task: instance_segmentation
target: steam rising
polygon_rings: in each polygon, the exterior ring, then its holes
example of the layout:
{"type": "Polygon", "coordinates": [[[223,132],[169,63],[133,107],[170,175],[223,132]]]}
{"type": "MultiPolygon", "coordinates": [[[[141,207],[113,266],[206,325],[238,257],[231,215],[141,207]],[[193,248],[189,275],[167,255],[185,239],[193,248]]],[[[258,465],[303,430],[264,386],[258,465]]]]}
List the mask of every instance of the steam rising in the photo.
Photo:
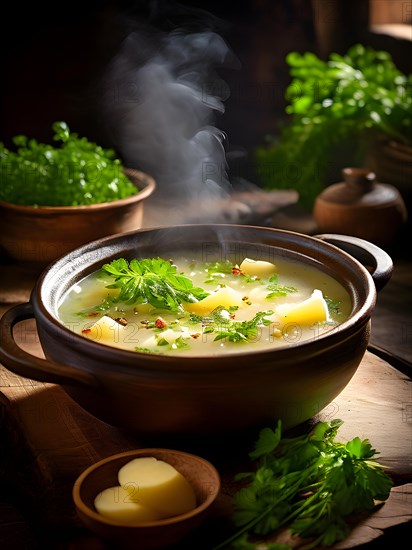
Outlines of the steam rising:
{"type": "Polygon", "coordinates": [[[114,146],[124,160],[126,166],[139,169],[153,176],[159,185],[152,202],[150,223],[158,225],[194,221],[196,215],[203,221],[215,221],[214,202],[230,196],[231,186],[227,173],[227,164],[224,143],[226,135],[215,126],[216,117],[224,112],[224,102],[229,96],[228,86],[217,75],[216,68],[234,66],[237,62],[222,38],[214,32],[207,32],[186,34],[177,31],[167,34],[158,32],[154,33],[131,32],[124,41],[119,52],[110,65],[106,78],[106,90],[115,90],[106,97],[105,116],[109,120],[114,146]],[[155,210],[157,219],[152,218],[155,210]]]}

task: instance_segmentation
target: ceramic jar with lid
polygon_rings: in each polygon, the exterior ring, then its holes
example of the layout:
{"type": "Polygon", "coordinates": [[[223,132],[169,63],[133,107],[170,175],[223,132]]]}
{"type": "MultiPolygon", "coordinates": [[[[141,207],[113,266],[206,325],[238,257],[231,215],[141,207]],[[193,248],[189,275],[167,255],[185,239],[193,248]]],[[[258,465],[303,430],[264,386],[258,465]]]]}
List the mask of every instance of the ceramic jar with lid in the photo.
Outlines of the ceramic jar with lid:
{"type": "Polygon", "coordinates": [[[324,189],[315,200],[313,215],[319,231],[323,233],[339,233],[363,238],[379,246],[386,247],[392,244],[398,232],[407,219],[407,210],[402,197],[397,188],[389,184],[377,182],[375,174],[366,168],[345,168],[342,172],[344,181],[330,185],[324,189]]]}

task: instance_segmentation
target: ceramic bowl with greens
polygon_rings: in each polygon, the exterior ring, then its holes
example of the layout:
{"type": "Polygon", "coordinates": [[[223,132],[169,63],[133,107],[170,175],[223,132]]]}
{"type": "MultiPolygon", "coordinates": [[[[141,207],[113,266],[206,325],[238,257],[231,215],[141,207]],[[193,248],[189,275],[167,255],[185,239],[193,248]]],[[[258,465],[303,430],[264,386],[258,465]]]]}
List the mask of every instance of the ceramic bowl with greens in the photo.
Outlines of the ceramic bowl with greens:
{"type": "Polygon", "coordinates": [[[55,146],[38,142],[25,136],[16,136],[14,140],[15,150],[11,151],[0,143],[0,246],[11,259],[45,264],[83,244],[98,238],[141,228],[143,213],[143,202],[155,190],[155,182],[151,177],[138,171],[125,169],[113,151],[102,147],[70,131],[66,123],[57,121],[53,125],[54,139],[61,143],[55,146]]]}

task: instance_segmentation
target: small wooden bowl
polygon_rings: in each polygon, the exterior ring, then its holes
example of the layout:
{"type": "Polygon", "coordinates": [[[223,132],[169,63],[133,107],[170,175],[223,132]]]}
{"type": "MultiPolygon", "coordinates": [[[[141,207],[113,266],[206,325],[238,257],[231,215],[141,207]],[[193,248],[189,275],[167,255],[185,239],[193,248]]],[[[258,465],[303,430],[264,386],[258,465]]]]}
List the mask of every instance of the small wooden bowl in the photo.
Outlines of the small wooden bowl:
{"type": "Polygon", "coordinates": [[[132,169],[125,169],[124,172],[135,185],[138,191],[135,195],[125,198],[109,202],[77,206],[42,206],[36,207],[16,204],[0,201],[0,255],[2,248],[8,257],[18,261],[28,262],[44,266],[61,256],[84,244],[110,235],[119,234],[139,229],[142,225],[145,201],[152,195],[156,188],[156,181],[148,174],[132,169]]]}
{"type": "Polygon", "coordinates": [[[135,548],[142,550],[154,549],[177,543],[202,523],[219,492],[221,483],[219,474],[213,465],[201,457],[181,451],[167,449],[149,448],[125,452],[111,456],[92,465],[79,476],[74,485],[72,493],[77,513],[84,525],[99,536],[116,542],[116,546],[130,547],[132,541],[135,548]],[[114,520],[109,519],[96,512],[94,505],[94,500],[98,493],[106,488],[118,485],[117,475],[120,468],[133,459],[147,456],[151,456],[169,463],[179,471],[189,482],[192,486],[196,495],[197,505],[192,511],[173,517],[157,521],[143,523],[137,526],[126,526],[114,520]]]}

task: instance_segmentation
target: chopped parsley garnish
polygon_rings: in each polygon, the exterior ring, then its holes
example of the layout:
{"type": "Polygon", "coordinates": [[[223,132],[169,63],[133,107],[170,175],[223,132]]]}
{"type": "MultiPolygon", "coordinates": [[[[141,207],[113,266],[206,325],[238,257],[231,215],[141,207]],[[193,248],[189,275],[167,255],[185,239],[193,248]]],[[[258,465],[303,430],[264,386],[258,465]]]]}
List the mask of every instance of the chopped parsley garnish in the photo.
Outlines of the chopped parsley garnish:
{"type": "Polygon", "coordinates": [[[204,326],[204,334],[213,333],[215,336],[214,341],[225,340],[236,343],[241,342],[246,342],[255,339],[259,334],[259,327],[269,325],[272,321],[266,318],[274,313],[272,310],[258,312],[251,320],[245,321],[235,321],[231,318],[228,310],[221,305],[213,311],[209,317],[204,317],[202,322],[204,326]]]}
{"type": "Polygon", "coordinates": [[[261,279],[259,276],[255,275],[252,276],[247,274],[243,274],[243,278],[244,282],[249,283],[253,283],[257,281],[260,281],[260,284],[264,284],[264,281],[261,281],[261,279]]]}
{"type": "Polygon", "coordinates": [[[168,350],[175,350],[190,349],[190,347],[186,339],[181,336],[177,338],[173,342],[169,342],[166,338],[159,338],[157,341],[157,346],[167,347],[168,350]]]}
{"type": "Polygon", "coordinates": [[[332,299],[324,295],[324,299],[327,305],[330,314],[333,315],[339,315],[342,313],[341,310],[341,301],[335,300],[332,299]]]}
{"type": "Polygon", "coordinates": [[[295,287],[283,285],[279,284],[278,276],[279,275],[275,274],[269,278],[269,283],[266,287],[270,292],[266,297],[266,299],[272,299],[278,297],[282,297],[286,296],[290,293],[297,292],[297,290],[295,287]]]}
{"type": "Polygon", "coordinates": [[[91,317],[97,315],[101,312],[103,312],[107,311],[113,306],[113,302],[111,298],[110,297],[105,299],[99,304],[90,308],[85,309],[77,313],[78,316],[85,317],[91,317]]]}
{"type": "Polygon", "coordinates": [[[137,346],[133,349],[138,352],[154,354],[158,354],[160,353],[152,349],[145,347],[137,346]]]}
{"type": "Polygon", "coordinates": [[[194,313],[190,313],[189,322],[193,324],[203,323],[204,317],[200,315],[194,313]]]}
{"type": "Polygon", "coordinates": [[[232,275],[233,264],[228,261],[224,262],[208,262],[203,264],[204,270],[207,274],[207,277],[204,282],[206,284],[212,284],[221,283],[221,279],[225,278],[228,275],[232,275]]]}
{"type": "Polygon", "coordinates": [[[214,262],[205,262],[203,265],[205,270],[209,273],[219,273],[232,274],[233,264],[229,261],[221,262],[218,261],[214,262]]]}

